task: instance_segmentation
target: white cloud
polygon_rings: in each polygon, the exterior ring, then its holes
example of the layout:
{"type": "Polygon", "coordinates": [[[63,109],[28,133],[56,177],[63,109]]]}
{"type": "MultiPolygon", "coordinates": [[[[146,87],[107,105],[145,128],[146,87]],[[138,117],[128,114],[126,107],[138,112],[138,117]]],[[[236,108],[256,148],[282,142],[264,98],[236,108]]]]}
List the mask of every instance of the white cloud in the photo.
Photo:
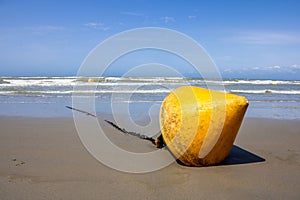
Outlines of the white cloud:
{"type": "Polygon", "coordinates": [[[281,44],[287,44],[300,43],[300,33],[286,33],[282,32],[262,31],[250,31],[248,32],[243,32],[237,33],[233,36],[224,39],[225,41],[242,43],[247,44],[258,44],[262,45],[281,44]]]}
{"type": "Polygon", "coordinates": [[[281,66],[277,65],[273,66],[271,66],[259,68],[259,69],[264,70],[280,70],[281,68],[281,66]]]}
{"type": "Polygon", "coordinates": [[[300,65],[294,64],[295,65],[291,65],[290,68],[299,69],[300,69],[300,65]]]}
{"type": "Polygon", "coordinates": [[[300,70],[300,65],[294,64],[295,65],[285,66],[281,66],[277,65],[264,67],[255,67],[251,68],[252,70],[261,71],[271,71],[288,72],[292,72],[300,70]]]}
{"type": "Polygon", "coordinates": [[[292,71],[300,71],[300,65],[299,64],[295,64],[293,65],[285,67],[292,71]]]}
{"type": "Polygon", "coordinates": [[[175,22],[175,18],[173,17],[167,16],[165,16],[161,18],[165,23],[168,23],[175,22]]]}
{"type": "Polygon", "coordinates": [[[194,15],[190,15],[189,14],[188,19],[193,19],[197,17],[194,15]]]}
{"type": "Polygon", "coordinates": [[[226,72],[232,72],[232,69],[228,68],[227,68],[222,71],[226,72]]]}
{"type": "Polygon", "coordinates": [[[107,25],[106,27],[104,23],[96,22],[89,22],[85,24],[84,25],[90,28],[101,30],[105,31],[110,29],[107,25]]]}
{"type": "Polygon", "coordinates": [[[103,25],[98,23],[93,22],[90,22],[85,24],[87,26],[94,27],[99,25],[103,25]]]}
{"type": "Polygon", "coordinates": [[[298,80],[300,76],[300,65],[296,64],[292,65],[282,66],[277,65],[271,66],[266,66],[246,67],[241,67],[237,68],[235,67],[231,67],[222,69],[222,72],[224,76],[231,77],[249,78],[256,79],[279,79],[294,80],[298,80]]]}
{"type": "Polygon", "coordinates": [[[265,67],[257,67],[257,70],[266,71],[271,70],[275,70],[273,69],[277,70],[275,69],[280,69],[280,66],[267,66],[265,67]]]}

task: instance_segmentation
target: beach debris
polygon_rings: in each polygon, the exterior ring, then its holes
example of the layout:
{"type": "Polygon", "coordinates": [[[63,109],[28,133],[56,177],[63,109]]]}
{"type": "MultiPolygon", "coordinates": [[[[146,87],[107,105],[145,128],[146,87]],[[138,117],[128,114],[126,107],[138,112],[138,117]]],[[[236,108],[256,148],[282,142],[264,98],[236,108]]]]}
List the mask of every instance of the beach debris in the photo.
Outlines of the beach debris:
{"type": "Polygon", "coordinates": [[[166,145],[172,154],[183,164],[189,166],[200,166],[215,165],[221,162],[228,156],[230,152],[247,108],[248,102],[245,97],[197,87],[193,86],[183,86],[172,91],[164,100],[161,107],[160,117],[160,121],[162,136],[166,145]]]}

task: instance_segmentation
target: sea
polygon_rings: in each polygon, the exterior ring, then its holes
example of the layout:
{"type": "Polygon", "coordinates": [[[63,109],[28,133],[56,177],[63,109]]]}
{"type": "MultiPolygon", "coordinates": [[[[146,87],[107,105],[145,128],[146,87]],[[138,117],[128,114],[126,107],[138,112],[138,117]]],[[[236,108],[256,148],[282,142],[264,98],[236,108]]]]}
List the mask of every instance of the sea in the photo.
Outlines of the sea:
{"type": "Polygon", "coordinates": [[[178,77],[161,77],[149,78],[127,77],[0,77],[0,116],[37,117],[72,117],[72,111],[65,106],[72,106],[72,98],[77,96],[89,98],[94,98],[95,108],[97,115],[108,114],[113,111],[117,113],[119,109],[112,109],[113,105],[126,106],[133,118],[140,119],[150,114],[159,116],[159,107],[166,96],[173,90],[178,87],[185,85],[190,85],[207,88],[225,91],[225,92],[244,96],[249,100],[249,106],[245,117],[252,118],[266,118],[296,120],[300,119],[300,80],[259,80],[237,79],[201,79],[178,77]],[[93,88],[92,91],[85,88],[93,88]],[[82,87],[82,91],[77,89],[82,87]]]}

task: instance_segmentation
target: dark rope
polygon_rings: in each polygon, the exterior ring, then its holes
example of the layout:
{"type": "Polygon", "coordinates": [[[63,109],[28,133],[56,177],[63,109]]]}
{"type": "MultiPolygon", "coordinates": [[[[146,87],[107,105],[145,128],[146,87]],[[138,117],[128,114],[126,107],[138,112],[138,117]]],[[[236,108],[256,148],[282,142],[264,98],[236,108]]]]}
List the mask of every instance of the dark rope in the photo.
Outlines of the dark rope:
{"type": "Polygon", "coordinates": [[[111,125],[118,130],[125,134],[131,135],[139,138],[142,139],[150,141],[155,145],[156,145],[155,140],[155,139],[139,133],[129,131],[125,130],[127,129],[121,128],[119,126],[112,122],[108,120],[103,120],[106,122],[111,125]]]}
{"type": "MultiPolygon", "coordinates": [[[[126,134],[137,137],[141,139],[150,141],[151,142],[158,148],[162,148],[164,146],[163,143],[162,137],[160,136],[156,139],[152,138],[142,134],[134,132],[127,131],[126,129],[120,127],[114,123],[108,120],[103,120],[118,130],[125,134],[126,134]]],[[[90,116],[97,117],[97,116],[93,114],[86,111],[75,108],[68,106],[66,106],[66,108],[80,112],[90,116]]]]}
{"type": "Polygon", "coordinates": [[[83,110],[78,109],[68,106],[66,106],[66,108],[80,112],[90,116],[97,117],[97,116],[93,114],[83,110]]]}

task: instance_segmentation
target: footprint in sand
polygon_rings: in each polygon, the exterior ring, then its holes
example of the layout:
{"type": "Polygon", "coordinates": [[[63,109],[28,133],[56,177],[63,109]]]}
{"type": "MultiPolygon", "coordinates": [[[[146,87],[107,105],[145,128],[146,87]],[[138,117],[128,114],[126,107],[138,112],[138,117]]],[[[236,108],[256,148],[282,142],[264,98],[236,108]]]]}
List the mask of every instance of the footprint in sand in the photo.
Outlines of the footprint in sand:
{"type": "Polygon", "coordinates": [[[13,162],[17,162],[15,164],[15,166],[20,166],[26,163],[27,162],[22,161],[18,161],[16,160],[18,159],[14,158],[12,160],[13,162]]]}

